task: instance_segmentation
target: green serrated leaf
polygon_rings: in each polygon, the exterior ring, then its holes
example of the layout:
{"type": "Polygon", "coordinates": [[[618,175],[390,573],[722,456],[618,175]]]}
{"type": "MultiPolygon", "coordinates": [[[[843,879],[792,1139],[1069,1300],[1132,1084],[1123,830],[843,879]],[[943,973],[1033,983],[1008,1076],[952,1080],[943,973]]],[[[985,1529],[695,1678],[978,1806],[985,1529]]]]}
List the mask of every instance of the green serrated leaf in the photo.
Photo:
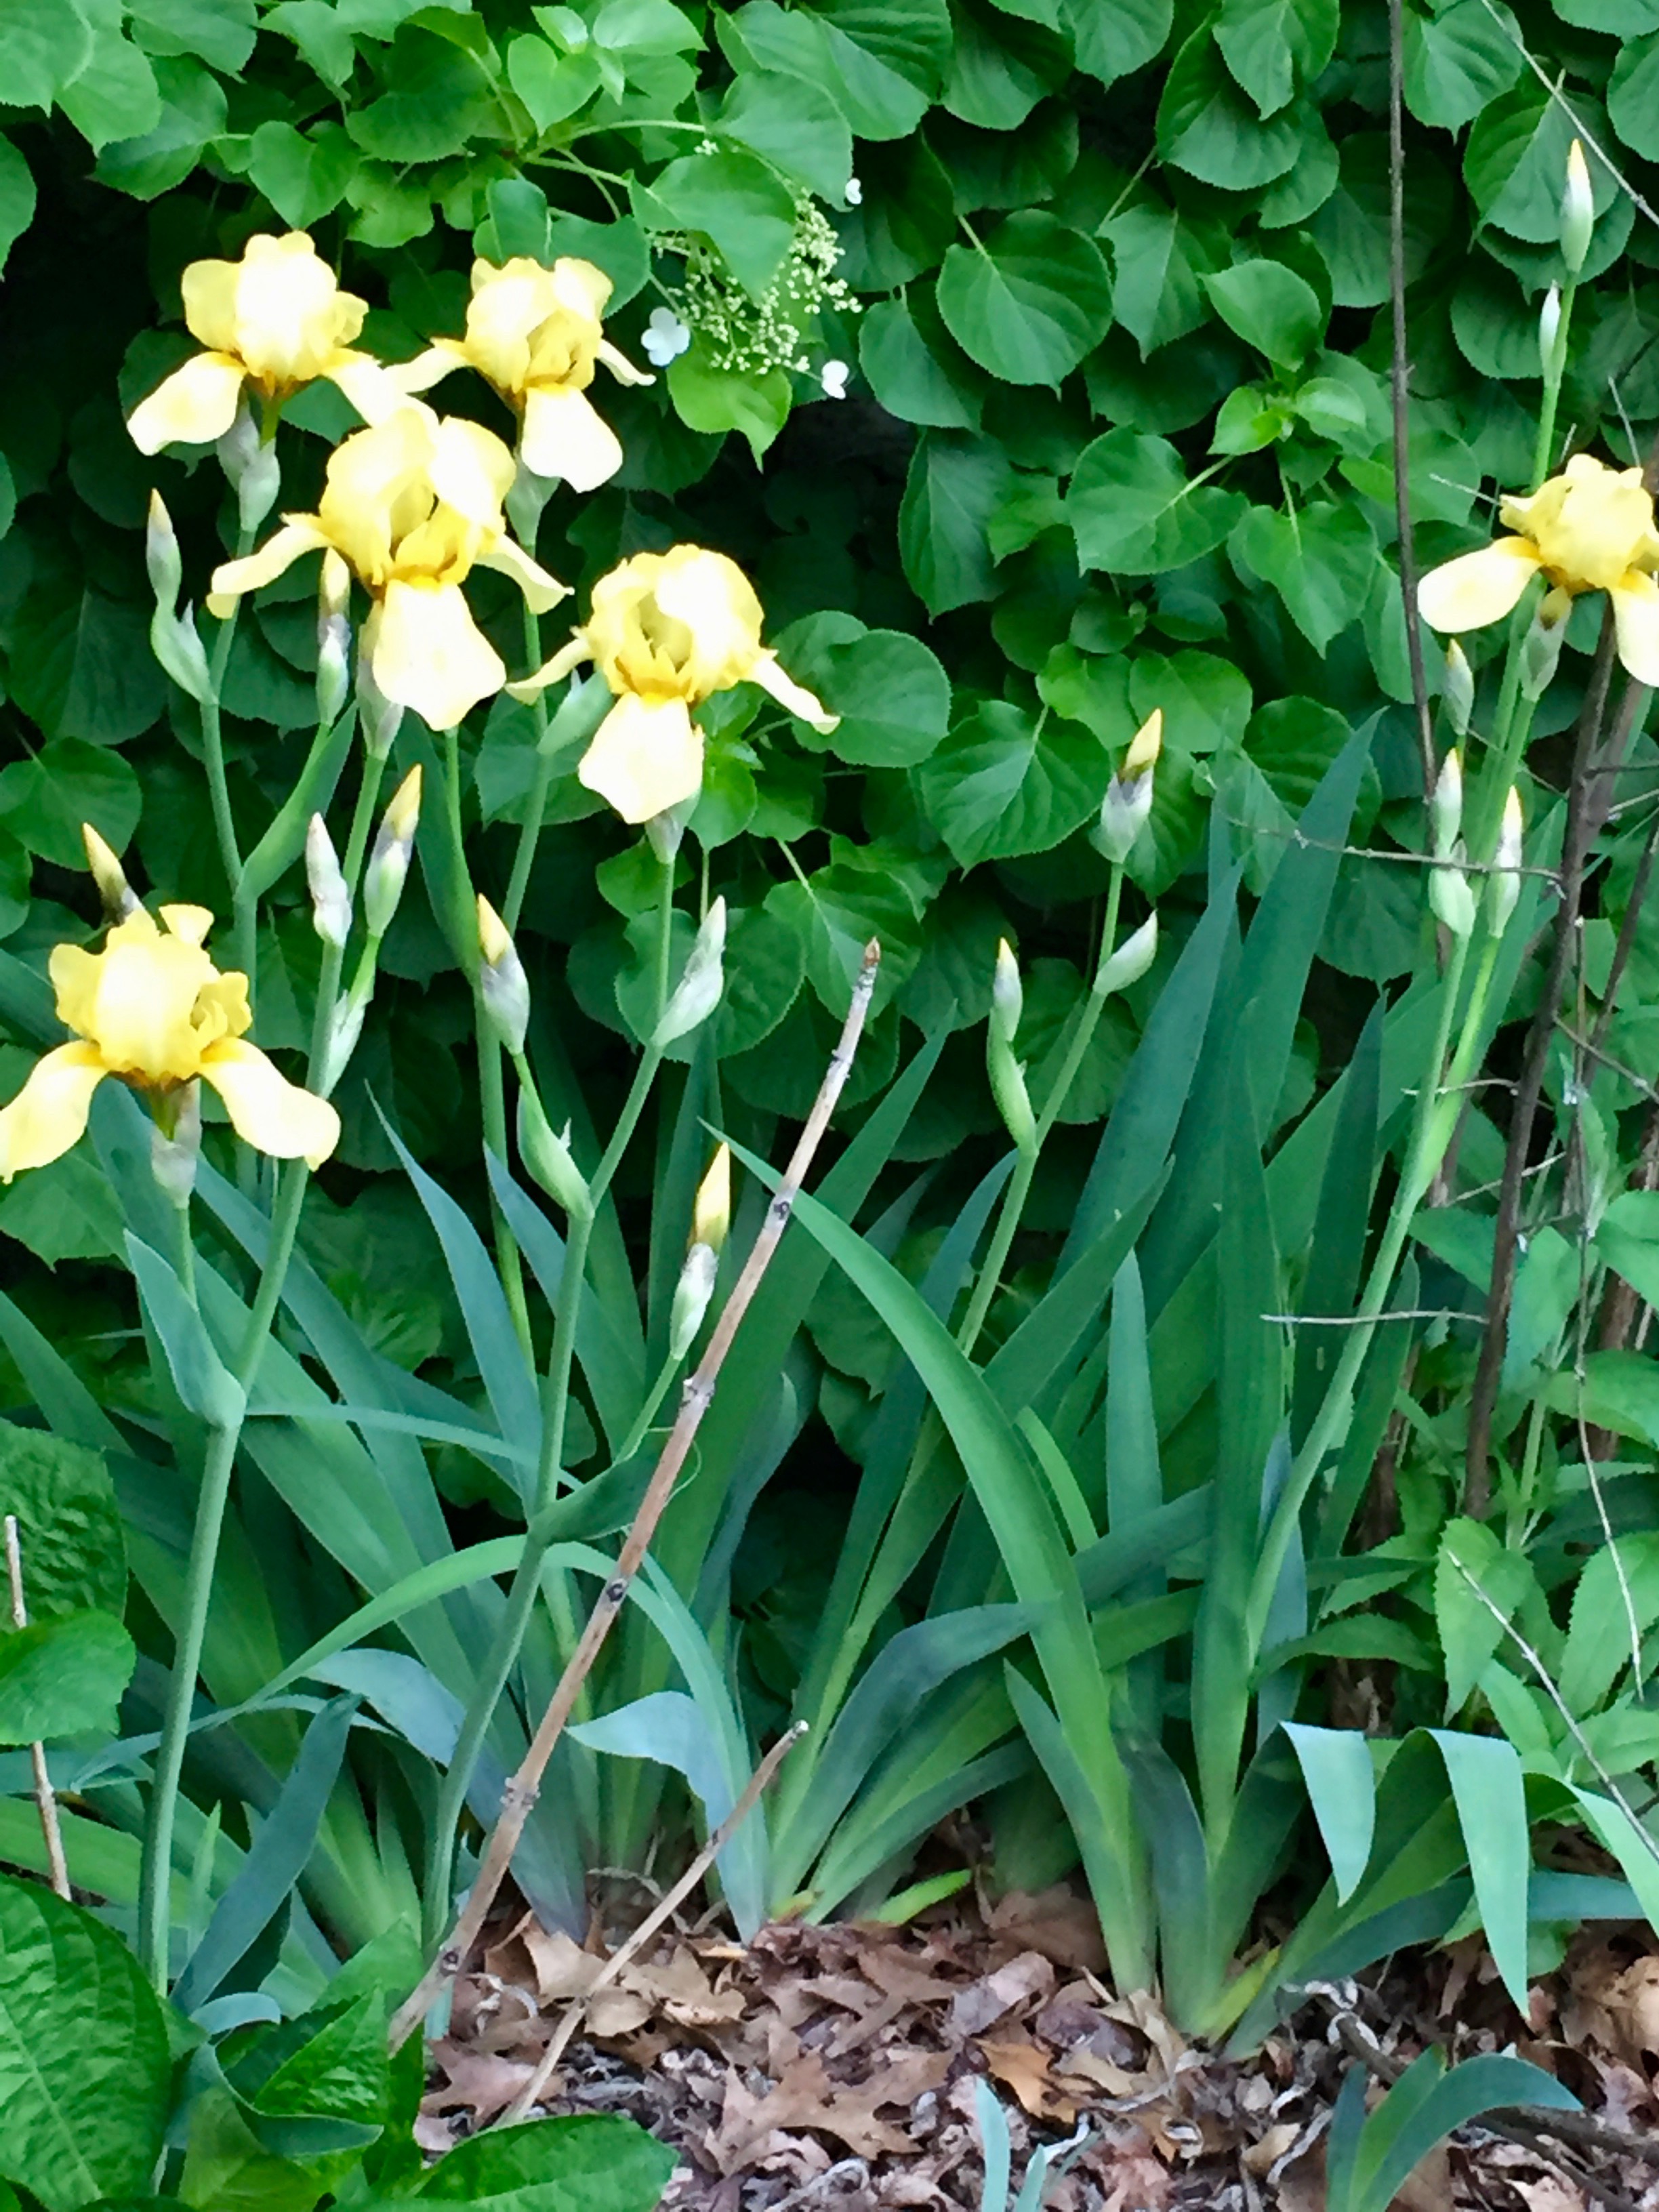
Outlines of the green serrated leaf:
{"type": "Polygon", "coordinates": [[[1009,216],[984,246],[952,246],[946,253],[939,279],[938,304],[945,325],[971,359],[1006,383],[1058,385],[1103,337],[1111,321],[1111,287],[1105,260],[1092,241],[1043,212],[1027,211],[1009,216]]]}
{"type": "Polygon", "coordinates": [[[981,860],[1048,851],[1097,811],[1111,775],[1111,758],[1093,732],[1045,712],[1039,717],[1006,702],[987,701],[957,727],[917,774],[923,806],[961,866],[969,867],[981,860]]]}
{"type": "Polygon", "coordinates": [[[1085,449],[1077,465],[1065,502],[1083,567],[1128,574],[1148,574],[1186,565],[1214,549],[1232,528],[1244,505],[1243,495],[1211,487],[1194,488],[1177,450],[1162,437],[1146,436],[1126,427],[1108,432],[1085,449]]]}

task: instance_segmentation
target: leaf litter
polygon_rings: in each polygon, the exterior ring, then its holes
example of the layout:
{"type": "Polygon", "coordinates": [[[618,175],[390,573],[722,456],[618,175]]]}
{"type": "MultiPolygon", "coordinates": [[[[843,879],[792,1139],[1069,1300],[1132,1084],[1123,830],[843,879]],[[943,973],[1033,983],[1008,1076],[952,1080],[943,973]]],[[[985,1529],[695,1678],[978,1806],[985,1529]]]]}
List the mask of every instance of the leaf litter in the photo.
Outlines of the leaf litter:
{"type": "MultiPolygon", "coordinates": [[[[1051,2178],[1045,2204],[1063,2212],[1324,2212],[1323,2137],[1343,2074],[1360,2051],[1384,2076],[1437,2042],[1455,2060],[1510,2047],[1562,2078],[1604,2126],[1640,2139],[1646,2155],[1600,2144],[1510,2140],[1477,2123],[1433,2154],[1395,2201],[1395,2212],[1656,2212],[1659,2196],[1659,1956],[1645,1928],[1603,1928],[1574,1943],[1559,1970],[1533,1985],[1527,2019],[1516,2013],[1478,1939],[1396,1960],[1371,1984],[1321,1990],[1251,2058],[1236,2062],[1186,2040],[1145,1993],[1120,1997],[1109,1986],[1097,1926],[1086,1900],[1066,1887],[980,1908],[961,1898],[908,1925],[774,1923],[746,1948],[702,1923],[669,1931],[599,1992],[536,2110],[624,2112],[651,2128],[679,2154],[662,2212],[823,2212],[823,2208],[913,2207],[980,2212],[982,2164],[974,2086],[987,2080],[1007,2114],[1017,2182],[1032,2148],[1089,2132],[1066,2172],[1051,2178]]],[[[434,2154],[500,2118],[523,2092],[562,2019],[629,1931],[595,1922],[584,1945],[520,1910],[456,1987],[449,2034],[435,2044],[418,2136],[434,2154]]]]}

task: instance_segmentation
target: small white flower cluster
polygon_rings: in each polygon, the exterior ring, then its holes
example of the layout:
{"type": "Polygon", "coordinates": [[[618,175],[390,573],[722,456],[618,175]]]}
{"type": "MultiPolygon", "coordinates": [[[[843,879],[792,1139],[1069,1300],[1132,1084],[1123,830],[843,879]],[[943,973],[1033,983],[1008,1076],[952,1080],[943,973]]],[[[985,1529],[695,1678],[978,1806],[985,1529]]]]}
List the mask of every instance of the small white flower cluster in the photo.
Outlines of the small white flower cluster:
{"type": "MultiPolygon", "coordinates": [[[[704,338],[712,366],[727,373],[761,375],[778,368],[809,374],[805,331],[827,306],[855,314],[861,306],[835,271],[842,254],[835,230],[809,193],[796,197],[797,221],[791,247],[775,278],[758,301],[751,300],[732,279],[722,258],[698,239],[684,234],[665,238],[662,244],[685,255],[684,283],[675,302],[676,313],[655,310],[643,340],[648,357],[663,367],[687,345],[693,332],[704,338]]],[[[820,376],[827,396],[844,398],[848,364],[832,361],[825,364],[820,376]]]]}

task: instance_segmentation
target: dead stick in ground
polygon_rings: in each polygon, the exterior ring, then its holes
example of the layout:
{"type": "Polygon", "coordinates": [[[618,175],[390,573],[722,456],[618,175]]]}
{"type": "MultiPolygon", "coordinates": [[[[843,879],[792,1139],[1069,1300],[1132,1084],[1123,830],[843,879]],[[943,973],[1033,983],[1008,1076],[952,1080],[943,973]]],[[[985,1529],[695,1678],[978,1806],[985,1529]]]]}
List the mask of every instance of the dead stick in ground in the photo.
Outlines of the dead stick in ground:
{"type": "Polygon", "coordinates": [[[737,1802],[678,1881],[616,1952],[604,1962],[589,1987],[573,1999],[531,2078],[502,2117],[501,2124],[510,2124],[526,2117],[532,2106],[543,2096],[559,2062],[580,2023],[593,1996],[613,1983],[631,1960],[641,1952],[698,1885],[720,1853],[754,1808],[788,1752],[807,1732],[807,1723],[799,1721],[763,1756],[737,1802]]]}
{"type": "MultiPolygon", "coordinates": [[[[54,1790],[51,1779],[44,1743],[37,1741],[30,1745],[35,1800],[46,1844],[52,1888],[63,1899],[71,1898],[71,1887],[62,1840],[54,1790]]],[[[4,1517],[3,1535],[14,1627],[20,1630],[28,1626],[17,1519],[9,1514],[4,1517]]]]}
{"type": "Polygon", "coordinates": [[[476,1878],[454,1929],[414,1992],[395,2014],[389,2033],[393,2051],[402,2045],[465,1961],[501,1887],[550,1759],[644,1558],[713,1395],[722,1364],[789,1221],[793,1205],[847,1079],[873,991],[880,952],[873,939],[866,947],[842,1031],[802,1133],[744,1266],[718,1319],[701,1364],[684,1388],[678,1413],[617,1559],[543,1716],[524,1761],[507,1784],[476,1878]]]}
{"type": "Polygon", "coordinates": [[[1409,495],[1408,363],[1404,266],[1403,0],[1389,0],[1389,75],[1390,291],[1393,324],[1391,381],[1395,507],[1404,620],[1425,807],[1436,781],[1435,750],[1417,600],[1417,576],[1409,495]]]}
{"type": "Polygon", "coordinates": [[[1617,646],[1609,606],[1576,736],[1561,860],[1561,895],[1551,961],[1542,995],[1527,1040],[1522,1073],[1514,1095],[1495,1229],[1493,1258],[1484,1335],[1471,1395],[1465,1470],[1464,1512],[1482,1518],[1490,1499],[1490,1446],[1517,1257],[1522,1183],[1554,1022],[1569,971],[1589,853],[1605,818],[1604,791],[1607,794],[1648,693],[1631,682],[1613,736],[1596,757],[1617,646]]]}

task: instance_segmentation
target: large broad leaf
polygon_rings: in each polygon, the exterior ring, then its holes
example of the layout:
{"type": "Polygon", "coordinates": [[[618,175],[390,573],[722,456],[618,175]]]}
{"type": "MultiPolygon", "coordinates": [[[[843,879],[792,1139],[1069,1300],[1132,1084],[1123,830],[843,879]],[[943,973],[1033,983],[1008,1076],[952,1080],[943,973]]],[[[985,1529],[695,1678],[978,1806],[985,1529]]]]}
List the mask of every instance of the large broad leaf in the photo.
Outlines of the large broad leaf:
{"type": "Polygon", "coordinates": [[[1161,158],[1206,182],[1236,192],[1272,183],[1295,165],[1304,133],[1300,107],[1288,106],[1266,121],[1261,119],[1228,70],[1208,26],[1195,31],[1180,50],[1168,76],[1158,110],[1158,141],[1161,158]]]}
{"type": "Polygon", "coordinates": [[[114,1733],[118,1702],[132,1676],[137,1656],[131,1637],[113,1615],[88,1609],[18,1629],[0,1629],[0,1744],[18,1745],[99,1730],[114,1733]]]}
{"type": "Polygon", "coordinates": [[[1003,381],[1020,385],[1058,385],[1103,337],[1111,322],[1111,285],[1104,258],[1092,240],[1044,212],[1027,210],[1011,216],[983,246],[951,246],[945,256],[939,279],[938,302],[945,324],[970,357],[1003,381]]]}
{"type": "Polygon", "coordinates": [[[1261,506],[1251,507],[1232,533],[1231,547],[1243,568],[1273,586],[1309,642],[1322,655],[1333,639],[1362,616],[1380,559],[1371,524],[1356,506],[1322,501],[1288,513],[1261,506]]]}
{"type": "Polygon", "coordinates": [[[1453,0],[1453,4],[1437,12],[1407,7],[1404,20],[1405,99],[1413,115],[1422,122],[1455,131],[1469,122],[1518,78],[1525,68],[1525,51],[1510,9],[1485,0],[1453,0]]]}
{"type": "Polygon", "coordinates": [[[18,1520],[26,1604],[32,1621],[52,1618],[92,1607],[118,1616],[125,1608],[127,1572],[125,1538],[114,1492],[102,1454],[55,1434],[0,1423],[0,1515],[18,1520]]]}
{"type": "Polygon", "coordinates": [[[951,703],[951,684],[937,658],[921,641],[900,630],[869,630],[851,615],[827,610],[792,626],[776,641],[780,657],[796,680],[812,689],[841,719],[839,726],[827,736],[817,737],[805,724],[798,726],[798,740],[811,749],[829,750],[845,761],[868,767],[913,767],[927,758],[945,735],[951,703]]]}
{"type": "Polygon", "coordinates": [[[1036,717],[1007,702],[987,701],[931,757],[918,775],[922,804],[961,865],[1049,850],[1090,817],[1103,800],[1111,774],[1111,759],[1091,731],[1047,714],[1036,717]]]}
{"type": "Polygon", "coordinates": [[[899,543],[907,578],[933,615],[995,597],[998,590],[987,534],[988,525],[1005,498],[1013,474],[1000,444],[949,433],[932,433],[919,440],[912,459],[899,514],[899,543]]]}
{"type": "Polygon", "coordinates": [[[1168,441],[1121,426],[1094,441],[1079,457],[1066,500],[1066,514],[1077,539],[1079,562],[1085,567],[1125,574],[1152,574],[1191,563],[1224,541],[1244,507],[1243,495],[1191,484],[1180,454],[1168,441]]]}
{"type": "Polygon", "coordinates": [[[674,2166],[673,2151],[628,2119],[614,2115],[586,2115],[532,2121],[518,2127],[492,2129],[468,2139],[428,2171],[416,2193],[421,2200],[466,2204],[474,2212],[652,2212],[674,2166]]]}
{"type": "Polygon", "coordinates": [[[852,167],[852,137],[845,117],[829,93],[797,75],[750,70],[737,76],[717,115],[718,128],[806,185],[822,198],[837,203],[842,198],[852,167]]]}
{"type": "Polygon", "coordinates": [[[161,2008],[126,1944],[85,1911],[38,1887],[0,1875],[0,2174],[27,2188],[52,2212],[74,2212],[98,2197],[140,2193],[148,2187],[161,2148],[168,2095],[171,2057],[161,2008]]]}
{"type": "Polygon", "coordinates": [[[711,240],[740,283],[756,298],[763,293],[775,276],[794,234],[794,204],[787,188],[766,163],[748,151],[734,150],[710,155],[686,155],[669,164],[655,179],[648,194],[640,195],[636,212],[647,228],[663,228],[662,210],[673,227],[702,233],[711,240]]]}
{"type": "Polygon", "coordinates": [[[1323,70],[1334,50],[1340,19],[1340,0],[1225,0],[1215,27],[1216,40],[1237,82],[1252,97],[1262,118],[1271,116],[1287,103],[1299,85],[1305,85],[1323,70]]]}
{"type": "Polygon", "coordinates": [[[1295,270],[1277,261],[1258,258],[1243,261],[1205,279],[1205,289],[1218,313],[1243,340],[1282,368],[1300,365],[1320,338],[1324,319],[1317,294],[1295,270]]]}
{"type": "Polygon", "coordinates": [[[1173,0],[1114,0],[1110,6],[1099,5],[1097,0],[1058,0],[1060,22],[1072,38],[1077,67],[1109,84],[1144,67],[1158,55],[1170,34],[1174,16],[1173,0]]]}

